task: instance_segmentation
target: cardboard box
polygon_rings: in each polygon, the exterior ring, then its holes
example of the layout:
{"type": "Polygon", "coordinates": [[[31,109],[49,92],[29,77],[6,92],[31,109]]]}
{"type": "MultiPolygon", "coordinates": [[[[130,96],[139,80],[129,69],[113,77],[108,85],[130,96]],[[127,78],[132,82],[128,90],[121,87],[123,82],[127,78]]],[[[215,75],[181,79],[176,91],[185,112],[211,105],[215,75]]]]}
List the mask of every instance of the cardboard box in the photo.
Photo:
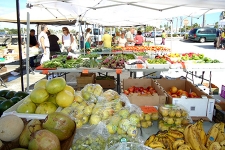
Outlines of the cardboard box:
{"type": "Polygon", "coordinates": [[[173,86],[178,87],[176,88],[184,90],[188,92],[190,91],[194,92],[199,96],[203,98],[188,98],[184,96],[183,96],[180,98],[174,98],[167,94],[168,98],[168,104],[179,104],[183,106],[189,111],[189,115],[191,116],[193,120],[197,120],[201,118],[212,121],[215,99],[205,93],[197,87],[195,86],[190,82],[186,80],[182,79],[159,79],[155,80],[163,89],[165,93],[173,86]]]}
{"type": "Polygon", "coordinates": [[[152,79],[124,79],[123,82],[123,88],[124,90],[127,89],[132,86],[148,88],[146,87],[151,86],[156,90],[157,94],[155,94],[152,96],[140,96],[136,93],[131,94],[127,96],[132,104],[134,104],[138,106],[157,106],[162,105],[166,103],[167,97],[165,94],[159,87],[152,79]]]}
{"type": "Polygon", "coordinates": [[[215,95],[213,96],[216,100],[214,110],[214,114],[213,118],[214,122],[224,122],[225,124],[225,99],[223,98],[219,95],[215,95]]]}
{"type": "Polygon", "coordinates": [[[210,95],[217,95],[219,94],[219,88],[215,85],[212,83],[211,84],[211,94],[209,92],[209,83],[203,83],[202,85],[198,85],[198,87],[206,93],[210,95]]]}
{"type": "Polygon", "coordinates": [[[80,77],[76,77],[77,83],[78,88],[82,88],[86,85],[88,84],[92,84],[95,83],[95,78],[96,74],[94,73],[82,73],[81,72],[80,77]]]}
{"type": "Polygon", "coordinates": [[[95,83],[98,84],[99,84],[105,89],[114,89],[115,87],[115,80],[114,76],[100,76],[96,77],[95,83]]]}

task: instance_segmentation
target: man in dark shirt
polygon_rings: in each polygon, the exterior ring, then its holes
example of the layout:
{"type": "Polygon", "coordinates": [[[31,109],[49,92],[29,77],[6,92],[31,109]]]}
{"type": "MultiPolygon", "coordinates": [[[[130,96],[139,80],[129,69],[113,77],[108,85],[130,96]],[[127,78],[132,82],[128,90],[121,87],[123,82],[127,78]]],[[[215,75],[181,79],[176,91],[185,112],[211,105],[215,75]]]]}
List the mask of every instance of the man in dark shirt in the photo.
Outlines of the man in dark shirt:
{"type": "MultiPolygon", "coordinates": [[[[39,45],[36,39],[35,35],[35,31],[36,30],[32,29],[30,31],[30,47],[36,46],[38,48],[39,45]]],[[[30,67],[35,67],[34,58],[35,60],[37,56],[33,56],[35,57],[30,57],[30,67]]]]}
{"type": "Polygon", "coordinates": [[[38,43],[35,36],[35,31],[36,30],[32,29],[30,31],[30,47],[36,46],[37,47],[38,47],[38,43]]]}
{"type": "Polygon", "coordinates": [[[49,39],[50,45],[50,57],[54,55],[56,55],[57,52],[61,52],[60,49],[58,42],[59,38],[55,35],[51,34],[49,30],[48,30],[47,34],[49,39]]]}

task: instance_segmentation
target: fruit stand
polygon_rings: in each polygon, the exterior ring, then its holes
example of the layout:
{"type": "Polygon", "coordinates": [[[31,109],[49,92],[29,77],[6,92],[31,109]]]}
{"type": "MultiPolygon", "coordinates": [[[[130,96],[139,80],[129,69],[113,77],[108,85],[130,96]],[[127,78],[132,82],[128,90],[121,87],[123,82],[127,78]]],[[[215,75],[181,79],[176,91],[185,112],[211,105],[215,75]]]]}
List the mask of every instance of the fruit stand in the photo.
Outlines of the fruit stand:
{"type": "Polygon", "coordinates": [[[4,132],[0,132],[1,149],[6,150],[16,148],[23,148],[31,150],[40,149],[87,150],[85,149],[98,150],[106,150],[143,149],[147,150],[156,149],[168,149],[172,150],[195,149],[207,149],[211,150],[224,148],[225,144],[224,124],[221,118],[222,109],[216,104],[214,98],[201,90],[201,89],[185,78],[171,79],[163,78],[142,78],[150,74],[157,72],[161,72],[179,70],[189,73],[195,69],[199,71],[207,66],[210,71],[223,69],[224,64],[217,60],[211,60],[203,55],[199,54],[174,54],[167,51],[155,51],[160,48],[151,47],[151,48],[142,47],[140,48],[130,47],[126,50],[117,48],[116,50],[109,52],[90,52],[90,54],[76,56],[61,55],[53,56],[52,60],[35,69],[35,71],[43,73],[47,75],[53,73],[67,73],[72,72],[81,73],[79,79],[82,86],[77,90],[67,84],[63,77],[56,77],[52,79],[43,79],[37,82],[34,86],[34,90],[30,93],[26,93],[10,91],[0,91],[1,100],[0,107],[2,114],[0,121],[0,129],[4,132]],[[116,73],[116,92],[112,89],[105,89],[101,85],[105,83],[104,79],[112,79],[107,87],[113,87],[114,77],[107,78],[107,73],[112,73],[116,73]],[[133,73],[135,78],[123,79],[121,82],[121,74],[126,72],[133,73]],[[15,124],[13,120],[17,122],[18,126],[17,130],[8,124],[15,124]],[[143,74],[140,79],[136,79],[137,72],[142,72],[143,74]],[[95,77],[97,72],[99,74],[104,74],[103,78],[99,77],[95,77]],[[218,63],[220,63],[220,68],[216,68],[218,63]],[[219,123],[211,123],[216,120],[219,123]],[[97,83],[97,79],[101,81],[97,83]],[[10,133],[14,133],[13,137],[10,133]],[[154,48],[154,51],[149,50],[154,48]]]}

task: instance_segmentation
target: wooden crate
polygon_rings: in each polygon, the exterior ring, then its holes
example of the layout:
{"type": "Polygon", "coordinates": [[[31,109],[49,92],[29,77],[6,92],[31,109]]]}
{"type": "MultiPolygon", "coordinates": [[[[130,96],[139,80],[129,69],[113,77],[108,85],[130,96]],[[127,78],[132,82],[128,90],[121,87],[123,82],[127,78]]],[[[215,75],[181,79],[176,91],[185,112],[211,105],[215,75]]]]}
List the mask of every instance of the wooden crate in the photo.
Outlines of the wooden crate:
{"type": "MultiPolygon", "coordinates": [[[[73,144],[74,137],[76,133],[76,126],[75,129],[71,137],[70,136],[67,140],[61,141],[60,140],[61,150],[70,150],[71,146],[72,148],[72,142],[73,144]]],[[[15,139],[14,141],[8,142],[3,142],[3,145],[0,149],[1,150],[10,150],[14,148],[18,148],[20,147],[19,142],[19,138],[15,139]]],[[[26,119],[22,119],[24,123],[25,126],[28,122],[26,119]]],[[[39,120],[42,122],[45,120],[39,120]]]]}
{"type": "Polygon", "coordinates": [[[96,77],[96,81],[95,79],[96,84],[100,84],[104,89],[114,89],[115,87],[115,80],[114,76],[106,76],[104,77],[96,77]],[[110,79],[107,79],[108,78],[110,79]]]}
{"type": "Polygon", "coordinates": [[[80,88],[81,88],[88,84],[92,84],[95,83],[95,75],[96,77],[95,73],[86,73],[88,74],[84,73],[81,73],[79,77],[76,77],[77,83],[77,87],[80,88]]]}

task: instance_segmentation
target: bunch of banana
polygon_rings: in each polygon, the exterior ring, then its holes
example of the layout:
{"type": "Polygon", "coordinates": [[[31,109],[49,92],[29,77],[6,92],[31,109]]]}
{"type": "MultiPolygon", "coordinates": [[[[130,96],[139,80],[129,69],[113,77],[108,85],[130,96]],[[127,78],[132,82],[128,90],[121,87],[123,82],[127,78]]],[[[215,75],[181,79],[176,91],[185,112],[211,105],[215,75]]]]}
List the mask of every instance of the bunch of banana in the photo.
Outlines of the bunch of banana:
{"type": "Polygon", "coordinates": [[[184,139],[183,141],[184,134],[182,132],[175,130],[169,130],[167,131],[160,131],[156,134],[151,135],[147,140],[146,139],[145,145],[152,148],[160,148],[170,150],[177,150],[179,146],[183,145],[184,143],[184,139]]]}

